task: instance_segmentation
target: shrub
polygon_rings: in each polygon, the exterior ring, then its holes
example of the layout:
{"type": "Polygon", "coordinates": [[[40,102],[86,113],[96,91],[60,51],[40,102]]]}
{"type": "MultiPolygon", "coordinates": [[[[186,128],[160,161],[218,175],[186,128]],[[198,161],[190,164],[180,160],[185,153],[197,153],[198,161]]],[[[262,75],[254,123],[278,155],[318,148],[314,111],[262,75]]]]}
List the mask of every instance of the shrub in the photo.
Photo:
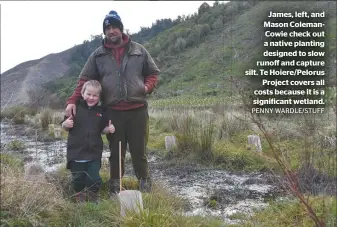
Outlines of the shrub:
{"type": "Polygon", "coordinates": [[[9,143],[7,146],[8,149],[11,150],[19,151],[24,149],[25,147],[24,142],[20,140],[14,140],[10,142],[9,143]]]}
{"type": "Polygon", "coordinates": [[[47,109],[47,108],[40,111],[40,115],[41,125],[42,129],[44,130],[48,129],[49,124],[53,123],[52,122],[52,115],[53,113],[51,109],[47,109]]]}
{"type": "Polygon", "coordinates": [[[17,124],[21,124],[24,123],[25,115],[33,115],[37,112],[35,110],[27,107],[21,106],[13,106],[15,107],[8,108],[4,110],[1,111],[1,119],[5,119],[3,118],[9,119],[15,123],[17,124]]]}

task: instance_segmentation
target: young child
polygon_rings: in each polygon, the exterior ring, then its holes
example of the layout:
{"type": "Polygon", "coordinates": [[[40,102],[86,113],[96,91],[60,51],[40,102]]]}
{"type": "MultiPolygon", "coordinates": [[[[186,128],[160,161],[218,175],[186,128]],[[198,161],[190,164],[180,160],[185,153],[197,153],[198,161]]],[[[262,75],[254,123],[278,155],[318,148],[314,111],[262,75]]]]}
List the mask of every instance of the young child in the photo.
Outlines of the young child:
{"type": "Polygon", "coordinates": [[[115,127],[104,116],[102,107],[98,105],[102,88],[99,82],[95,80],[91,80],[84,83],[81,93],[82,97],[76,104],[76,116],[65,117],[62,126],[65,130],[69,131],[67,143],[67,169],[70,169],[72,176],[72,186],[76,194],[76,202],[84,202],[86,199],[86,195],[83,190],[86,188],[88,192],[88,197],[89,201],[97,202],[99,190],[101,186],[102,182],[99,172],[101,166],[101,162],[103,147],[103,143],[101,133],[106,134],[115,132],[115,127]]]}

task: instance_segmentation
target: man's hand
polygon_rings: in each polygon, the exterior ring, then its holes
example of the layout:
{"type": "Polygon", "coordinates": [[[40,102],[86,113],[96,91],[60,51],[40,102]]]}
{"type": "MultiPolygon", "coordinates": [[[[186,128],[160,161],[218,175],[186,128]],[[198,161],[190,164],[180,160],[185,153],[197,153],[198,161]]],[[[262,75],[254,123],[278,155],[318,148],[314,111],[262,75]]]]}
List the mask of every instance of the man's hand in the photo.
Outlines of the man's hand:
{"type": "Polygon", "coordinates": [[[109,120],[108,131],[108,132],[112,134],[113,133],[115,132],[115,128],[113,124],[111,124],[111,120],[109,120]]]}
{"type": "Polygon", "coordinates": [[[149,93],[148,92],[148,88],[145,84],[145,94],[149,93]]]}
{"type": "Polygon", "coordinates": [[[65,111],[66,111],[66,116],[68,117],[74,115],[75,117],[76,113],[76,105],[74,104],[68,104],[65,111]]]}
{"type": "Polygon", "coordinates": [[[73,128],[74,124],[72,116],[71,116],[65,120],[62,124],[62,126],[65,128],[69,128],[67,129],[72,128],[73,128]]]}

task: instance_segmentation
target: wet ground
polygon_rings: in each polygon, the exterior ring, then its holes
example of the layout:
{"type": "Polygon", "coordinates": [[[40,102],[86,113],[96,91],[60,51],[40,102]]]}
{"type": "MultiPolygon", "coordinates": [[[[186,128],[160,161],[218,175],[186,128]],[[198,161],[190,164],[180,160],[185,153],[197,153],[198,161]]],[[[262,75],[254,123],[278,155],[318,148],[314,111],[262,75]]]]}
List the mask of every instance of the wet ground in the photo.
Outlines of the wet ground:
{"type": "Polygon", "coordinates": [[[152,172],[155,177],[170,188],[172,192],[181,196],[187,200],[191,209],[185,214],[189,215],[216,216],[228,222],[234,222],[230,218],[233,214],[238,213],[251,214],[253,208],[262,208],[266,206],[266,200],[278,196],[279,190],[276,186],[277,184],[272,177],[266,174],[260,174],[256,173],[248,174],[232,173],[222,170],[205,168],[197,165],[188,164],[164,168],[165,164],[162,165],[158,162],[152,163],[152,172]]]}
{"type": "MultiPolygon", "coordinates": [[[[251,214],[254,208],[262,208],[267,205],[266,200],[278,196],[279,191],[277,182],[272,178],[270,174],[262,173],[254,173],[246,174],[215,169],[206,168],[195,164],[169,164],[164,160],[152,154],[149,157],[150,170],[154,181],[165,185],[173,193],[182,197],[188,204],[186,210],[186,215],[216,216],[228,223],[236,222],[230,216],[237,213],[242,213],[247,215],[251,214]]],[[[43,164],[46,171],[54,171],[61,163],[65,161],[66,141],[62,140],[54,141],[48,141],[40,135],[37,136],[38,143],[36,140],[35,131],[23,125],[10,125],[5,122],[1,122],[1,146],[2,148],[12,140],[24,141],[25,148],[19,152],[24,156],[26,162],[30,161],[36,156],[43,164]],[[41,139],[46,140],[41,143],[41,139]]],[[[126,175],[133,175],[131,164],[129,161],[126,170],[126,175]]],[[[109,154],[106,149],[103,156],[108,156],[109,154]]]]}

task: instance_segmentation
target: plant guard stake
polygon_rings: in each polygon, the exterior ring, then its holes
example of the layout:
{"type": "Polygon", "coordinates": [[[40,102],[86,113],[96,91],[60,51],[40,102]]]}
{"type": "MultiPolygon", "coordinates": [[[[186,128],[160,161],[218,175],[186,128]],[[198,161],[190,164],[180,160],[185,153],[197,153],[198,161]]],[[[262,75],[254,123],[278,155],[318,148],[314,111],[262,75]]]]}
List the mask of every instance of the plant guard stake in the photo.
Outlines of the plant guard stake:
{"type": "Polygon", "coordinates": [[[118,198],[120,203],[121,209],[121,216],[125,216],[127,212],[132,211],[130,212],[135,212],[140,213],[140,212],[143,208],[143,204],[142,195],[140,191],[136,190],[126,190],[122,191],[122,176],[121,157],[121,141],[119,141],[119,164],[120,184],[120,190],[118,194],[118,198]]]}

